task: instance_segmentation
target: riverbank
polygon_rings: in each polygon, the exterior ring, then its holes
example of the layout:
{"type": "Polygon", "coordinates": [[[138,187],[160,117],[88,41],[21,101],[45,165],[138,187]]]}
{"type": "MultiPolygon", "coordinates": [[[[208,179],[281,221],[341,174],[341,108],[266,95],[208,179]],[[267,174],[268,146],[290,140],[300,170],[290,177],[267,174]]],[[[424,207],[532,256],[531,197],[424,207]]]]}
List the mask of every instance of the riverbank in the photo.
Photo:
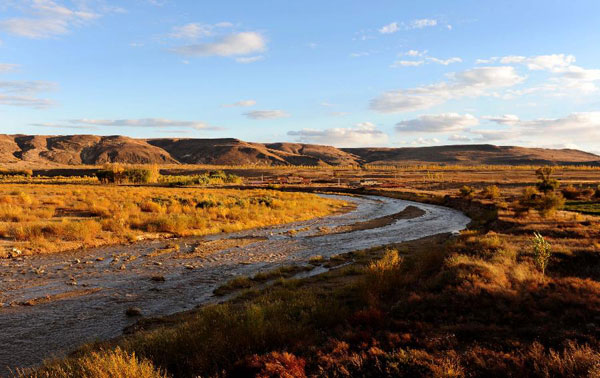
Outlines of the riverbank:
{"type": "Polygon", "coordinates": [[[519,214],[504,197],[491,201],[438,197],[435,201],[454,203],[457,208],[470,209],[471,229],[452,239],[440,237],[399,244],[387,250],[369,250],[330,259],[330,264],[354,263],[309,279],[280,281],[266,289],[242,291],[236,299],[174,316],[140,323],[136,332],[112,343],[91,345],[69,359],[49,364],[46,371],[51,372],[60,367],[79,368],[81,357],[98,348],[113,349],[116,345],[174,376],[279,376],[285,372],[291,376],[421,376],[425,377],[502,376],[597,376],[599,372],[600,291],[597,247],[591,240],[598,240],[600,227],[598,219],[565,212],[542,218],[538,213],[519,214]],[[538,231],[551,245],[553,253],[544,275],[537,267],[531,245],[531,234],[538,231]]]}

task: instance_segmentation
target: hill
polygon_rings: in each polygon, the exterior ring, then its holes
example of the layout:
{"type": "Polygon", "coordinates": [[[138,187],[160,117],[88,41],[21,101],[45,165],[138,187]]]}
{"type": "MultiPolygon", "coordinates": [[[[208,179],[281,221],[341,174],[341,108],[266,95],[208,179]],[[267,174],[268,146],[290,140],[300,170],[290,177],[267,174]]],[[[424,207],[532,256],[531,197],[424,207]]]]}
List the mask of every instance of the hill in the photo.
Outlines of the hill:
{"type": "Polygon", "coordinates": [[[138,139],[122,136],[74,135],[60,136],[23,135],[0,135],[0,164],[37,167],[45,166],[92,165],[114,162],[136,164],[199,164],[222,165],[293,165],[326,166],[374,164],[410,164],[515,165],[600,165],[600,156],[582,151],[570,149],[549,149],[486,145],[459,145],[406,148],[338,148],[329,146],[294,143],[254,143],[232,138],[210,139],[184,139],[180,138],[138,139]]]}

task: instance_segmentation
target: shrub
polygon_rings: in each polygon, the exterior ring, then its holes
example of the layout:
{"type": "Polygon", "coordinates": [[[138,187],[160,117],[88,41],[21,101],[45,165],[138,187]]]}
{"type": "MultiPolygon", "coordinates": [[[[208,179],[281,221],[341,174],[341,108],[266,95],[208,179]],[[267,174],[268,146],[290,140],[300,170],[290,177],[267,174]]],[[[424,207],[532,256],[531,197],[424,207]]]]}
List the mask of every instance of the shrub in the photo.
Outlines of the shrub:
{"type": "Polygon", "coordinates": [[[130,354],[117,347],[114,351],[109,351],[93,352],[78,358],[67,359],[57,363],[51,363],[32,373],[27,371],[22,371],[17,374],[18,377],[54,377],[59,378],[66,377],[123,378],[166,378],[167,375],[155,368],[150,361],[136,357],[135,353],[130,354]]]}
{"type": "Polygon", "coordinates": [[[22,176],[29,177],[33,176],[33,171],[30,169],[8,169],[6,170],[0,170],[0,175],[7,176],[22,176]]]}
{"type": "Polygon", "coordinates": [[[289,378],[306,378],[305,367],[305,361],[290,353],[285,352],[281,353],[277,352],[272,352],[266,355],[253,355],[236,364],[232,376],[249,377],[272,378],[282,377],[289,378]]]}
{"type": "Polygon", "coordinates": [[[524,207],[528,209],[535,208],[536,204],[540,197],[540,194],[538,190],[534,187],[526,187],[523,191],[521,198],[519,200],[519,204],[524,207]]]}
{"type": "Polygon", "coordinates": [[[551,249],[551,245],[546,241],[542,235],[538,233],[534,233],[534,236],[531,241],[535,264],[544,276],[545,275],[545,271],[552,253],[551,249]]]}
{"type": "Polygon", "coordinates": [[[158,170],[154,167],[149,168],[134,168],[126,169],[123,173],[124,177],[124,181],[131,183],[143,184],[156,182],[158,177],[158,170]]]}
{"type": "Polygon", "coordinates": [[[220,204],[212,200],[202,200],[196,204],[196,208],[205,209],[214,207],[218,207],[220,204]]]}
{"type": "Polygon", "coordinates": [[[459,193],[461,197],[466,198],[471,198],[474,192],[474,188],[466,185],[459,189],[459,193]]]}
{"type": "Polygon", "coordinates": [[[162,212],[163,208],[159,203],[152,201],[143,201],[139,206],[142,211],[145,212],[159,213],[162,212]]]}
{"type": "Polygon", "coordinates": [[[500,196],[500,189],[495,185],[490,185],[492,186],[487,186],[481,193],[484,198],[492,200],[498,199],[500,196]]]}
{"type": "Polygon", "coordinates": [[[126,168],[120,165],[107,165],[105,168],[97,171],[96,176],[101,183],[127,183],[144,184],[157,182],[159,175],[158,168],[155,166],[139,168],[126,168]]]}
{"type": "Polygon", "coordinates": [[[542,192],[547,193],[551,191],[555,191],[559,186],[559,182],[555,179],[551,178],[551,176],[555,170],[551,167],[543,167],[536,170],[536,174],[539,180],[537,184],[537,188],[542,192]]]}
{"type": "Polygon", "coordinates": [[[572,185],[569,185],[561,190],[562,193],[565,198],[570,200],[574,200],[579,198],[581,194],[579,190],[572,185]]]}
{"type": "Polygon", "coordinates": [[[540,197],[537,201],[537,205],[536,207],[539,212],[544,216],[550,215],[556,211],[562,209],[565,204],[565,200],[563,196],[559,193],[549,192],[540,197]]]}

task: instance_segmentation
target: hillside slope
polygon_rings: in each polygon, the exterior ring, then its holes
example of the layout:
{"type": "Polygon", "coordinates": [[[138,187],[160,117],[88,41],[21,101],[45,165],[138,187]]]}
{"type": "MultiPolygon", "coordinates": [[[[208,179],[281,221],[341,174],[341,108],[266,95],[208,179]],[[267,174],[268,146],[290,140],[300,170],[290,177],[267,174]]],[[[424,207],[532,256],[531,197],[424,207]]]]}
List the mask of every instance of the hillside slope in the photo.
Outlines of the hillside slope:
{"type": "Polygon", "coordinates": [[[60,136],[23,135],[0,135],[0,165],[40,167],[48,166],[95,165],[114,162],[136,164],[198,164],[221,165],[289,165],[324,166],[375,164],[452,164],[475,165],[483,164],[496,165],[538,165],[575,164],[600,165],[600,156],[573,149],[550,149],[484,145],[459,145],[411,148],[338,148],[329,146],[294,143],[254,143],[232,138],[210,139],[184,139],[180,138],[138,139],[122,136],[74,135],[60,136]]]}

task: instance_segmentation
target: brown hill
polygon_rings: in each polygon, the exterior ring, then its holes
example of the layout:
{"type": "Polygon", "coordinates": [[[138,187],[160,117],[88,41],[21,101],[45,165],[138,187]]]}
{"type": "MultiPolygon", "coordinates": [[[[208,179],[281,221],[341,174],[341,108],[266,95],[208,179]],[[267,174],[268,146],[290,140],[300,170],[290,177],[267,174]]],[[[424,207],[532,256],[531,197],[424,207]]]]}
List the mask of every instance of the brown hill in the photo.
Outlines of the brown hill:
{"type": "Polygon", "coordinates": [[[557,149],[529,148],[509,146],[479,145],[450,145],[444,146],[405,148],[348,148],[342,150],[356,155],[371,164],[391,164],[395,163],[412,164],[432,163],[439,164],[470,165],[552,165],[585,164],[600,165],[600,156],[582,151],[570,149],[557,149]]]}
{"type": "Polygon", "coordinates": [[[78,165],[94,165],[112,162],[139,164],[151,163],[162,164],[260,165],[308,165],[313,166],[379,164],[463,164],[468,165],[483,164],[496,165],[503,164],[510,165],[575,164],[600,165],[600,156],[578,150],[566,149],[561,150],[487,145],[461,145],[409,148],[337,148],[328,146],[294,143],[253,143],[231,138],[213,139],[184,139],[174,138],[152,139],[137,139],[121,136],[74,135],[65,136],[17,135],[0,135],[0,164],[35,167],[78,165]]]}

